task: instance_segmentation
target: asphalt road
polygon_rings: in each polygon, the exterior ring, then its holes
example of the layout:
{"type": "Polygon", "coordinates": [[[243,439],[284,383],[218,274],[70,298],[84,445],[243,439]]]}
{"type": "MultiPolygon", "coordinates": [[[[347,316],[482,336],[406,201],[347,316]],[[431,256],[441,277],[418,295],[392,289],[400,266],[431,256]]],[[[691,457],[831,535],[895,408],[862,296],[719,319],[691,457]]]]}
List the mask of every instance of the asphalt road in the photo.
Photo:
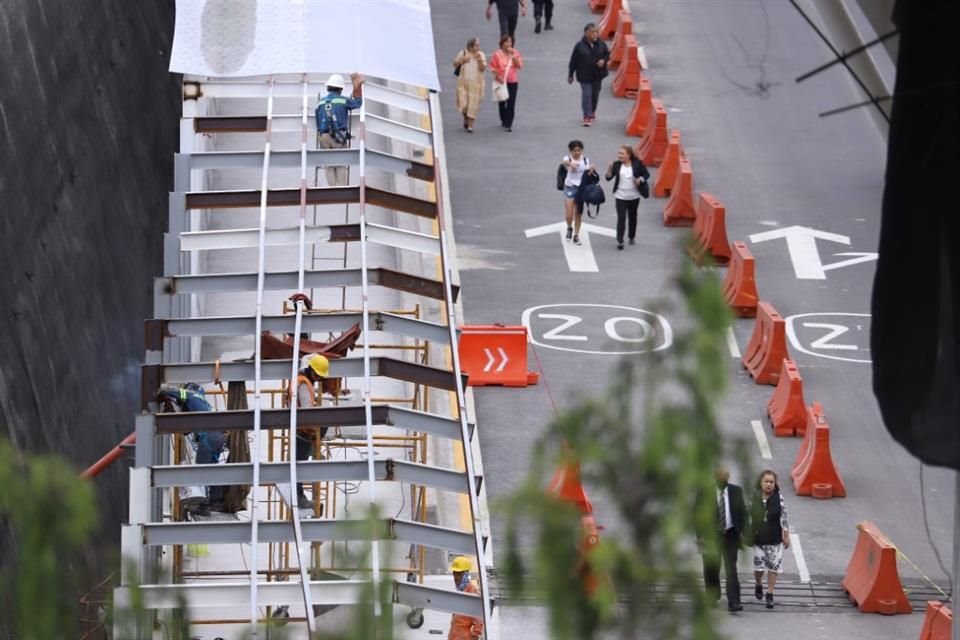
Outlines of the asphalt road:
{"type": "MultiPolygon", "coordinates": [[[[829,53],[788,2],[696,0],[684,2],[632,3],[635,33],[647,56],[653,93],[668,108],[670,128],[678,128],[694,171],[694,190],[711,192],[726,205],[728,238],[746,241],[756,258],[759,294],[787,318],[796,336],[788,346],[803,375],[806,402],[821,401],[831,427],[833,456],[845,482],[849,497],[825,501],[796,497],[786,488],[793,532],[799,534],[808,571],[817,580],[838,581],[851,555],[859,520],[874,521],[915,565],[899,563],[904,580],[946,582],[924,527],[924,499],[930,536],[948,568],[952,560],[953,475],[930,467],[923,471],[925,494],[920,491],[921,464],[891,440],[881,422],[870,386],[869,305],[874,263],[867,254],[876,251],[885,154],[885,141],[863,109],[823,119],[817,113],[863,99],[840,67],[797,85],[793,78],[831,58],[829,53]],[[836,235],[817,239],[815,251],[788,250],[786,238],[750,238],[796,225],[836,235]]],[[[482,2],[434,0],[433,9],[453,210],[467,323],[519,324],[527,313],[547,384],[561,409],[581,395],[603,390],[617,356],[586,352],[612,349],[601,328],[606,317],[637,315],[626,307],[645,309],[669,291],[668,277],[682,256],[676,245],[680,232],[661,226],[662,199],[641,202],[638,244],[618,253],[613,239],[595,232],[589,237],[598,272],[574,273],[568,269],[558,232],[526,239],[524,230],[562,221],[562,203],[553,174],[570,138],[582,139],[593,162],[605,165],[627,139],[622,129],[632,102],[614,98],[606,82],[593,128],[580,127],[578,88],[566,84],[566,60],[590,15],[586,0],[557,0],[555,31],[534,35],[531,17],[521,19],[516,43],[525,60],[513,133],[500,131],[495,103],[483,103],[474,135],[463,132],[454,105],[455,81],[449,62],[470,36],[479,36],[487,55],[496,48],[496,22],[484,22],[482,2]],[[547,335],[560,321],[539,316],[544,313],[582,317],[580,325],[547,335]],[[587,336],[585,341],[556,340],[564,331],[587,336]]],[[[481,443],[490,497],[507,494],[524,475],[530,449],[553,413],[544,383],[522,390],[487,388],[476,390],[481,443]]],[[[756,386],[731,355],[729,394],[720,412],[725,435],[750,441],[756,468],[768,466],[787,478],[800,441],[774,437],[764,418],[772,387],[756,386]],[[771,458],[764,458],[750,421],[762,420],[771,458]]],[[[837,616],[797,615],[779,629],[781,638],[836,637],[913,638],[923,615],[900,616],[883,625],[857,623],[858,613],[837,616]]],[[[752,321],[738,320],[733,329],[741,350],[754,329],[752,321]]],[[[611,200],[595,223],[611,230],[616,220],[611,200]]],[[[798,582],[803,571],[788,553],[785,580],[798,582]]],[[[598,519],[606,520],[604,496],[593,493],[598,519]]],[[[745,622],[736,629],[763,632],[765,623],[745,622]]],[[[670,324],[681,324],[684,318],[668,316],[670,324]]],[[[500,523],[494,518],[494,545],[500,523]]]]}

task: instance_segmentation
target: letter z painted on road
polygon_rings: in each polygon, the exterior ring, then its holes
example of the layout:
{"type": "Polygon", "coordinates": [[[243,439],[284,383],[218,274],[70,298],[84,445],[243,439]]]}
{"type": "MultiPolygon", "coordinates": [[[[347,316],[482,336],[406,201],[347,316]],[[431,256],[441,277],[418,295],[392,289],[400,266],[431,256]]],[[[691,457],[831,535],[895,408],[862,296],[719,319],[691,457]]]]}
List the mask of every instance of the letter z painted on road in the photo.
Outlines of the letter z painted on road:
{"type": "Polygon", "coordinates": [[[617,305],[567,303],[535,306],[527,309],[523,312],[521,323],[528,328],[530,342],[535,345],[557,350],[604,355],[620,355],[644,353],[666,349],[672,345],[672,328],[663,316],[647,310],[617,305]]]}

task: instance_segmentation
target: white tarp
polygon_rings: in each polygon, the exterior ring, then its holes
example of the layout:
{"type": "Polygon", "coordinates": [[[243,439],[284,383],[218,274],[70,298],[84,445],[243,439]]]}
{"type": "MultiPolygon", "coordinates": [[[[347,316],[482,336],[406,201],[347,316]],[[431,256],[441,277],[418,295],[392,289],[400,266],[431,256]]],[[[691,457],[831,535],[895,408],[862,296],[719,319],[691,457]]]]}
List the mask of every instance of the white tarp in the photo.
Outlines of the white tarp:
{"type": "Polygon", "coordinates": [[[367,75],[439,90],[439,82],[436,67],[429,0],[177,0],[175,33],[170,66],[171,72],[225,78],[301,73],[360,72],[367,75]]]}

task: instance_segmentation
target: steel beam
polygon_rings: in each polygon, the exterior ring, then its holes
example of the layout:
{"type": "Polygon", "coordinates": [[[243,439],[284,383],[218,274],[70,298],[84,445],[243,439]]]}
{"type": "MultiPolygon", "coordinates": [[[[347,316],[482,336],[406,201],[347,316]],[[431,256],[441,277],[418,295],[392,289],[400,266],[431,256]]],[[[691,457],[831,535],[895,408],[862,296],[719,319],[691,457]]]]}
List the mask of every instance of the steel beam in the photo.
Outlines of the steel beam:
{"type": "MultiPolygon", "coordinates": [[[[227,250],[259,247],[260,239],[259,229],[235,229],[191,232],[181,233],[179,238],[181,252],[208,250],[227,250]]],[[[264,246],[279,246],[300,245],[299,227],[266,229],[264,235],[264,246]]],[[[331,242],[331,232],[328,226],[306,226],[304,235],[307,246],[316,243],[331,242]]]]}
{"type": "Polygon", "coordinates": [[[429,115],[429,106],[426,99],[418,95],[405,92],[382,85],[370,83],[364,85],[363,92],[364,99],[405,110],[423,116],[429,115]]]}
{"type": "MultiPolygon", "coordinates": [[[[245,208],[260,207],[260,190],[231,190],[229,191],[215,191],[193,192],[185,194],[186,209],[245,208]]],[[[391,210],[434,219],[437,215],[437,203],[366,186],[365,193],[367,204],[391,210]]],[[[360,203],[359,186],[347,186],[345,187],[313,187],[306,190],[306,205],[342,204],[360,203]]],[[[301,201],[301,193],[299,189],[269,189],[267,196],[267,206],[299,206],[301,201]]]]}
{"type": "Polygon", "coordinates": [[[432,138],[429,132],[420,128],[400,123],[368,113],[366,117],[366,130],[368,134],[374,134],[383,136],[389,139],[403,142],[426,149],[432,148],[432,138]]]}
{"type": "Polygon", "coordinates": [[[387,246],[424,253],[428,255],[439,256],[440,252],[439,239],[433,235],[399,229],[391,226],[368,223],[366,224],[368,241],[387,246]]]}
{"type": "Polygon", "coordinates": [[[484,618],[484,610],[482,598],[477,595],[454,591],[449,591],[442,589],[413,583],[396,581],[394,585],[394,602],[413,608],[433,610],[460,614],[482,619],[484,618]]]}

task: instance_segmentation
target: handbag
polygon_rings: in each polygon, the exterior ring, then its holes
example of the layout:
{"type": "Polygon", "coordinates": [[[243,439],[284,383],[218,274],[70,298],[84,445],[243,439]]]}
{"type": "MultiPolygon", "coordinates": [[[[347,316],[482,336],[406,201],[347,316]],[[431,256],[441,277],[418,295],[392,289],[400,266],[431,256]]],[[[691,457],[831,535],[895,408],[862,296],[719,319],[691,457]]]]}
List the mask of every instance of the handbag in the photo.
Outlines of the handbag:
{"type": "MultiPolygon", "coordinates": [[[[455,76],[459,77],[463,63],[460,64],[456,65],[455,64],[454,72],[453,72],[455,76]]],[[[465,54],[465,51],[462,51],[461,54],[465,54]]]]}
{"type": "MultiPolygon", "coordinates": [[[[509,98],[509,91],[506,82],[498,82],[495,78],[492,82],[492,101],[497,102],[506,102],[509,98]]],[[[507,64],[503,74],[504,81],[506,81],[512,64],[512,58],[507,64]]]]}

